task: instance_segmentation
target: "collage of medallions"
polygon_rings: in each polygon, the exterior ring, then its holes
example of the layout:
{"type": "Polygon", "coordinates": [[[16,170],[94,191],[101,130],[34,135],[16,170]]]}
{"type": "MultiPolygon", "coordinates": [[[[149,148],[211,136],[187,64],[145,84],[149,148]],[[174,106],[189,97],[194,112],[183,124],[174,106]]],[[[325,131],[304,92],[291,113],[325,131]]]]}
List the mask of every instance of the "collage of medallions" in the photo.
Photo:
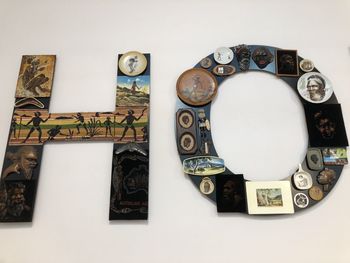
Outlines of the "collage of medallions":
{"type": "Polygon", "coordinates": [[[326,196],[338,180],[344,165],[348,164],[347,151],[348,142],[340,104],[334,94],[332,85],[329,79],[318,71],[311,60],[300,57],[297,50],[283,49],[268,46],[243,44],[231,48],[223,47],[216,49],[214,53],[202,59],[194,68],[184,71],[177,80],[176,88],[178,97],[176,117],[176,139],[180,158],[183,163],[183,171],[190,177],[201,193],[217,203],[217,212],[239,212],[253,215],[262,214],[292,214],[315,204],[326,196]],[[212,142],[210,123],[210,111],[213,100],[218,93],[218,87],[226,79],[240,73],[251,71],[261,71],[273,74],[287,83],[299,96],[305,111],[305,117],[308,130],[309,144],[306,157],[295,173],[280,181],[247,181],[242,174],[235,174],[226,167],[223,159],[219,157],[212,142]]]}
{"type": "Polygon", "coordinates": [[[110,219],[147,219],[148,185],[148,163],[150,76],[150,55],[134,51],[118,56],[118,70],[116,94],[116,106],[113,111],[101,112],[50,113],[49,108],[53,83],[56,55],[24,55],[22,59],[16,90],[14,109],[11,121],[7,147],[0,182],[0,222],[28,222],[32,221],[36,193],[44,144],[46,143],[78,141],[82,142],[95,141],[109,141],[114,143],[113,158],[113,163],[112,176],[111,201],[111,209],[110,219]],[[117,187],[112,186],[120,179],[122,184],[117,187]],[[143,191],[136,190],[140,187],[143,191]],[[125,171],[119,174],[119,170],[125,171]],[[119,190],[123,192],[120,196],[119,190]]]}
{"type": "Polygon", "coordinates": [[[49,116],[48,110],[52,88],[56,57],[55,55],[24,55],[22,59],[16,88],[14,110],[10,125],[10,131],[0,181],[0,222],[28,222],[32,221],[37,187],[38,182],[43,148],[42,144],[45,138],[41,126],[48,121],[49,116]],[[36,138],[36,142],[32,143],[34,135],[36,138]]]}

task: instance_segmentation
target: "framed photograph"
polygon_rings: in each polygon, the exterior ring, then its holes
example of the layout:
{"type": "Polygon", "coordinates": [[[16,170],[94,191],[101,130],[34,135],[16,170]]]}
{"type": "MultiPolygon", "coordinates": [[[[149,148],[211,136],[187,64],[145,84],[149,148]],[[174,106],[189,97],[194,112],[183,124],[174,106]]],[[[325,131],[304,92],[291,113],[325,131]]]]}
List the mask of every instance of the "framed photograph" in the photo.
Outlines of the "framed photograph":
{"type": "Polygon", "coordinates": [[[248,214],[290,214],[294,213],[293,200],[291,190],[291,185],[289,181],[267,181],[265,182],[246,182],[246,187],[248,210],[248,214]]]}
{"type": "Polygon", "coordinates": [[[310,104],[308,105],[304,105],[308,131],[309,137],[309,142],[311,147],[343,147],[348,146],[348,142],[343,118],[340,104],[310,104]]]}
{"type": "Polygon", "coordinates": [[[216,176],[216,184],[217,188],[216,192],[217,206],[217,212],[242,212],[246,213],[246,203],[245,186],[245,182],[242,174],[234,175],[229,175],[221,174],[216,176]]]}
{"type": "Polygon", "coordinates": [[[276,50],[276,72],[277,76],[287,76],[294,77],[299,75],[299,66],[298,59],[297,50],[284,50],[280,49],[282,50],[276,50]]]}

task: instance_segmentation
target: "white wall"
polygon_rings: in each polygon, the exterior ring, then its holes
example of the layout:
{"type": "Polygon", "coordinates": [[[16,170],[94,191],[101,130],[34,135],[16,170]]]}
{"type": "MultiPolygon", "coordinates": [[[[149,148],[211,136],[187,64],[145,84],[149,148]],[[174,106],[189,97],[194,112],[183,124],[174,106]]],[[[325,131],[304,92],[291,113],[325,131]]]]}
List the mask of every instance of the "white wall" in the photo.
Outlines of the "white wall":
{"type": "MultiPolygon", "coordinates": [[[[215,206],[200,195],[189,180],[182,173],[174,138],[175,83],[178,76],[220,46],[233,46],[239,44],[262,44],[298,50],[301,56],[312,59],[319,70],[333,82],[336,95],[342,104],[345,122],[350,135],[349,51],[350,41],[350,2],[345,0],[331,1],[261,1],[257,0],[235,1],[221,1],[198,0],[190,1],[123,1],[119,0],[99,1],[0,1],[0,162],[4,156],[21,56],[25,54],[57,54],[57,64],[50,112],[105,111],[114,110],[115,94],[116,54],[132,50],[150,52],[152,56],[150,211],[148,222],[108,222],[112,144],[104,143],[80,143],[49,145],[45,147],[33,224],[0,224],[0,263],[83,262],[175,262],[260,262],[292,262],[343,263],[350,262],[350,208],[349,201],[350,171],[347,167],[335,188],[326,199],[313,208],[292,216],[270,217],[252,217],[240,215],[217,215],[215,206]]],[[[235,76],[221,86],[212,111],[213,135],[218,152],[232,171],[244,173],[246,177],[258,180],[281,179],[291,173],[305,154],[307,142],[303,110],[295,94],[280,80],[268,74],[249,73],[235,76]]]]}

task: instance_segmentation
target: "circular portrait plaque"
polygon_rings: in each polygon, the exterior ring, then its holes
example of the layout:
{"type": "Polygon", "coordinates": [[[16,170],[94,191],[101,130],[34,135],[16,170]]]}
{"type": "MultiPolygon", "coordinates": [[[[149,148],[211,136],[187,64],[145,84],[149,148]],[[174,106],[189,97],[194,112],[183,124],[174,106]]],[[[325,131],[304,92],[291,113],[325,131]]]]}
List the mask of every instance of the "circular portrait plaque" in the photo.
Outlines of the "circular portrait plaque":
{"type": "Polygon", "coordinates": [[[333,93],[332,85],[331,84],[329,80],[323,75],[319,73],[315,72],[309,72],[305,74],[298,80],[298,91],[302,98],[309,102],[314,103],[321,103],[325,102],[330,98],[333,93]]]}
{"type": "Polygon", "coordinates": [[[199,69],[191,69],[184,72],[179,78],[177,82],[177,93],[180,98],[186,103],[190,105],[197,106],[204,105],[210,102],[215,96],[217,92],[218,84],[216,78],[209,72],[203,69],[199,69]]]}

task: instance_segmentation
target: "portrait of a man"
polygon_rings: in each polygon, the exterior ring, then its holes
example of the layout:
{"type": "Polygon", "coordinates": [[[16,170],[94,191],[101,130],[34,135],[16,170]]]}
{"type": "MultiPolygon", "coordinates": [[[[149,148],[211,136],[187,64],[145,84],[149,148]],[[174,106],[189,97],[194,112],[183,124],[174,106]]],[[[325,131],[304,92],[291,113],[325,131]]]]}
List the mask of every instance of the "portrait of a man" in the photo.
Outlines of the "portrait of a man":
{"type": "Polygon", "coordinates": [[[332,184],[335,182],[336,178],[336,173],[334,170],[327,168],[326,168],[322,171],[321,171],[317,177],[317,180],[319,184],[323,185],[323,190],[325,191],[329,191],[332,184]]]}
{"type": "Polygon", "coordinates": [[[307,90],[309,94],[310,99],[313,101],[321,101],[325,96],[325,83],[324,79],[317,75],[311,75],[311,76],[307,78],[307,90]]]}
{"type": "Polygon", "coordinates": [[[319,104],[329,100],[333,93],[332,85],[328,79],[323,75],[317,72],[309,72],[302,75],[298,81],[297,87],[298,91],[302,98],[309,102],[316,104],[319,104]]]}
{"type": "Polygon", "coordinates": [[[313,105],[304,105],[306,117],[309,136],[310,146],[313,147],[343,147],[348,146],[348,142],[347,138],[343,119],[340,104],[317,104],[313,105]]]}
{"type": "Polygon", "coordinates": [[[9,150],[6,154],[7,162],[10,162],[11,164],[5,167],[2,173],[1,178],[3,180],[14,180],[12,179],[21,180],[31,180],[40,159],[39,152],[37,148],[33,146],[25,146],[21,147],[14,147],[15,152],[9,150]]]}
{"type": "Polygon", "coordinates": [[[297,51],[295,50],[276,50],[276,74],[280,76],[298,76],[299,74],[298,61],[297,51]]]}
{"type": "Polygon", "coordinates": [[[217,195],[217,208],[218,212],[246,212],[246,206],[245,187],[243,175],[219,175],[216,177],[217,195]]]}

